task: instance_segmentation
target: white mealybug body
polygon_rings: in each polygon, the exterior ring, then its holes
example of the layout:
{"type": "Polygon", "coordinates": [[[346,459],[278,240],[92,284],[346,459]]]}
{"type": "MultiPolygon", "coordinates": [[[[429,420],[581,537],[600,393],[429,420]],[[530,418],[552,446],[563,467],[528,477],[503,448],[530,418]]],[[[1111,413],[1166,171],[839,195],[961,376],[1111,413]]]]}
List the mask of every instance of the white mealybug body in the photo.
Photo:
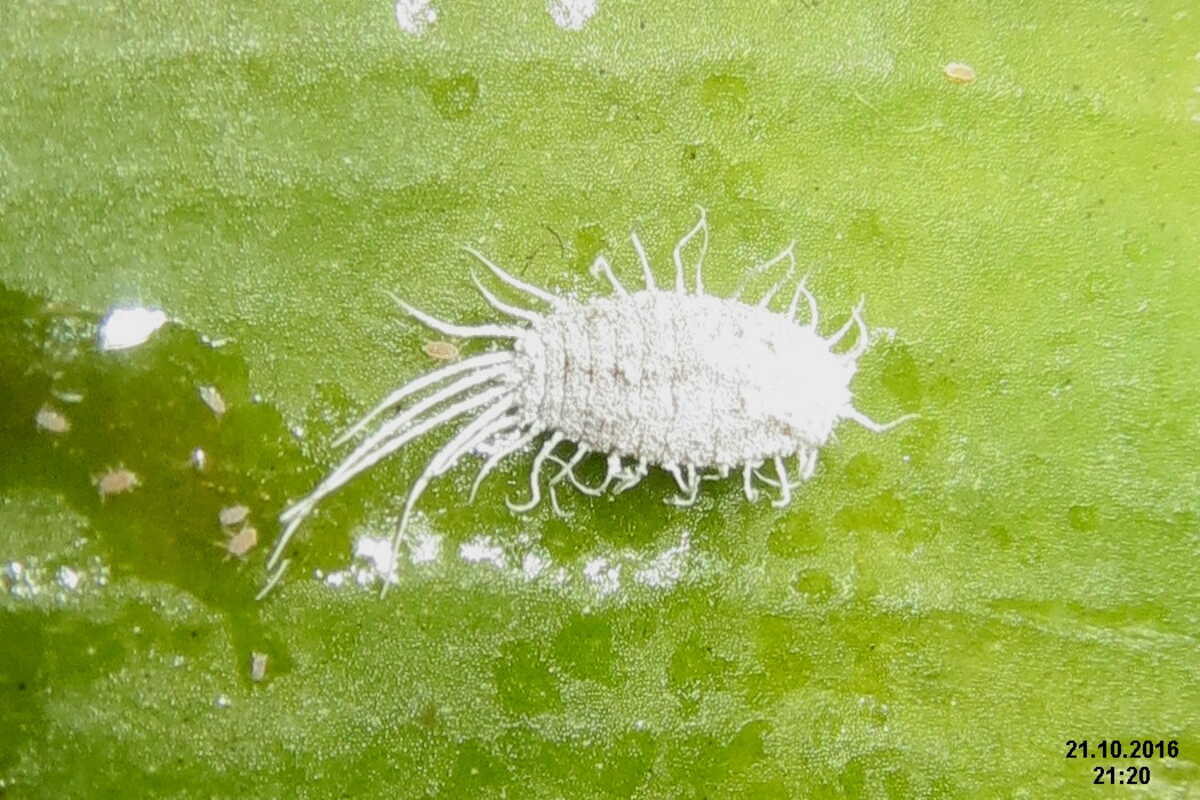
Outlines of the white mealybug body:
{"type": "Polygon", "coordinates": [[[601,298],[551,314],[515,344],[516,364],[530,377],[519,388],[522,407],[530,409],[532,419],[591,450],[644,460],[653,465],[727,468],[792,454],[824,445],[841,412],[851,403],[849,383],[856,367],[853,359],[835,354],[811,328],[798,326],[782,315],[735,301],[657,291],[641,291],[618,298],[601,298]]]}
{"type": "MultiPolygon", "coordinates": [[[[541,473],[548,460],[556,466],[547,483],[553,507],[559,511],[554,488],[565,479],[585,494],[620,493],[637,484],[653,465],[669,471],[681,491],[667,502],[690,506],[698,496],[701,481],[740,471],[746,498],[757,500],[756,480],[778,489],[777,507],[789,504],[794,489],[815,472],[817,454],[840,420],[849,419],[879,433],[913,416],[882,425],[853,408],[850,384],[869,339],[860,301],[845,324],[828,339],[819,334],[817,301],[800,281],[784,313],[768,308],[779,283],[756,304],[704,294],[701,265],[707,248],[707,223],[702,209],[699,223],[674,247],[675,283],[671,289],[657,288],[645,251],[635,233],[630,236],[644,271],[645,288],[631,293],[620,283],[602,255],[593,267],[611,282],[615,294],[581,302],[556,296],[513,277],[476,251],[468,249],[503,282],[550,307],[546,313],[507,304],[476,281],[479,291],[494,308],[515,320],[515,324],[464,326],[443,322],[397,300],[404,310],[441,334],[456,337],[496,337],[511,341],[511,348],[474,356],[425,374],[394,391],[336,441],[337,445],[360,433],[375,418],[413,396],[424,395],[378,426],[313,490],[282,513],[284,529],[267,561],[275,571],[260,597],[273,587],[288,564],[282,553],[293,534],[321,499],[415,438],[459,417],[473,417],[431,460],[411,486],[391,547],[396,551],[415,503],[429,483],[471,452],[486,456],[471,491],[472,500],[481,481],[505,458],[545,434],[530,473],[530,500],[511,509],[525,512],[541,502],[541,473]],[[573,470],[590,452],[607,456],[607,476],[595,487],[582,483],[573,470]],[[685,287],[684,249],[700,235],[693,291],[685,287]],[[839,353],[834,349],[855,325],[859,332],[852,346],[839,353]],[[807,305],[805,325],[794,321],[800,299],[807,305]],[[785,459],[795,459],[796,480],[789,472],[785,459]],[[573,444],[575,449],[564,459],[556,451],[573,444]],[[760,472],[769,462],[775,479],[760,472]]],[[[758,270],[793,257],[791,245],[758,270]]]]}

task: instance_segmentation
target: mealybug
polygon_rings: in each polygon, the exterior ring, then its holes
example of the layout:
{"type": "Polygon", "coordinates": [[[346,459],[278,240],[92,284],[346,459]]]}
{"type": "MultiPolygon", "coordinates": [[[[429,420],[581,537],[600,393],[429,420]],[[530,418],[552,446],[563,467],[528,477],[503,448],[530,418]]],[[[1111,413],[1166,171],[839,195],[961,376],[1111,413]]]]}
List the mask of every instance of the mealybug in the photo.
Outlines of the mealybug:
{"type": "MultiPolygon", "coordinates": [[[[645,287],[632,292],[620,283],[602,254],[592,268],[611,282],[613,295],[581,301],[560,297],[512,276],[476,250],[465,248],[506,285],[548,308],[540,312],[509,304],[474,279],[483,298],[511,322],[470,326],[447,323],[394,298],[404,311],[437,332],[453,338],[499,338],[512,346],[451,363],[398,387],[335,441],[336,446],[356,436],[384,412],[395,410],[307,495],[282,512],[283,530],[266,563],[275,571],[260,597],[276,583],[287,563],[282,554],[298,527],[322,499],[409,442],[438,427],[465,418],[467,423],[437,452],[411,486],[391,546],[395,553],[415,504],[430,482],[472,452],[485,458],[470,492],[472,500],[482,480],[507,456],[544,437],[532,464],[529,501],[508,506],[518,512],[534,508],[542,497],[541,474],[548,461],[556,467],[546,483],[556,511],[555,487],[564,480],[588,495],[626,492],[657,465],[672,475],[681,491],[667,501],[684,507],[696,501],[702,481],[740,471],[745,496],[753,502],[759,495],[755,480],[779,490],[774,505],[787,506],[794,490],[816,469],[818,452],[842,419],[881,433],[914,415],[881,425],[854,408],[850,384],[869,339],[860,301],[848,321],[829,338],[819,335],[817,301],[801,280],[783,313],[768,308],[779,284],[756,303],[704,294],[702,269],[709,234],[703,208],[698,223],[674,246],[674,286],[659,289],[638,234],[629,236],[642,268],[645,287]],[[607,457],[607,474],[597,486],[585,485],[574,469],[591,452],[607,457]],[[685,286],[684,249],[696,251],[694,287],[685,286]],[[858,338],[843,353],[833,350],[855,326],[858,338]],[[805,324],[794,321],[801,298],[808,309],[805,324]],[[555,454],[567,442],[575,446],[568,457],[555,454]],[[776,472],[773,479],[759,471],[768,461],[776,472]],[[794,478],[785,461],[794,458],[794,478]]],[[[793,243],[759,269],[789,260],[794,268],[793,243]]]]}

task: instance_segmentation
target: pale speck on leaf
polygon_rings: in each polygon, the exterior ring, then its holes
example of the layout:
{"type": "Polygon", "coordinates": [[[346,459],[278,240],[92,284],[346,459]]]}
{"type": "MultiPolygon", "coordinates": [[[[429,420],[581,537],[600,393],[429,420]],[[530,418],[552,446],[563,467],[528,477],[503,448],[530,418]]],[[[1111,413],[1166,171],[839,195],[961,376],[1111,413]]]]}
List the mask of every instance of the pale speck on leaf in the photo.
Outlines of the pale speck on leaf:
{"type": "Polygon", "coordinates": [[[139,308],[120,308],[112,310],[101,324],[99,335],[99,345],[101,350],[108,351],[132,348],[142,344],[157,330],[168,321],[167,315],[161,310],[137,307],[139,308]]]}
{"type": "Polygon", "coordinates": [[[71,427],[70,421],[62,414],[56,410],[48,406],[42,406],[37,413],[35,417],[36,424],[39,429],[47,432],[59,434],[68,432],[71,427]]]}
{"type": "Polygon", "coordinates": [[[418,532],[410,543],[410,559],[413,564],[426,563],[434,561],[439,557],[441,548],[441,537],[428,532],[418,532]]]}
{"type": "Polygon", "coordinates": [[[968,84],[973,83],[976,79],[976,73],[973,67],[967,64],[960,62],[950,62],[944,66],[944,72],[947,78],[953,82],[961,84],[968,84]]]}
{"type": "Polygon", "coordinates": [[[239,504],[237,505],[225,507],[220,510],[218,516],[222,526],[229,527],[237,525],[245,521],[249,514],[249,507],[239,504]]]}
{"type": "Polygon", "coordinates": [[[69,591],[75,590],[79,585],[81,581],[81,576],[79,572],[65,565],[59,568],[57,572],[57,580],[61,587],[69,591]]]}
{"type": "Polygon", "coordinates": [[[201,399],[217,417],[224,416],[227,410],[227,405],[222,395],[216,387],[209,385],[199,386],[199,394],[201,399]]]}
{"type": "Polygon", "coordinates": [[[505,551],[486,536],[478,536],[472,540],[461,544],[459,550],[460,559],[470,562],[485,562],[493,564],[496,568],[504,568],[506,563],[505,551]]]}
{"type": "Polygon", "coordinates": [[[525,554],[522,560],[521,570],[526,579],[532,580],[539,576],[550,563],[548,559],[536,553],[531,552],[525,554]]]}
{"type": "Polygon", "coordinates": [[[689,556],[690,548],[690,533],[684,532],[678,545],[667,549],[655,557],[635,573],[635,580],[644,585],[659,588],[669,588],[678,582],[682,576],[689,556]]]}
{"type": "Polygon", "coordinates": [[[396,568],[396,557],[387,538],[362,536],[356,540],[354,553],[355,557],[368,563],[378,575],[386,577],[394,575],[396,568]]]}
{"type": "Polygon", "coordinates": [[[230,535],[225,543],[220,546],[231,556],[242,558],[258,544],[257,529],[249,525],[245,525],[236,532],[230,535]]]}
{"type": "Polygon", "coordinates": [[[75,404],[83,401],[84,397],[83,393],[57,390],[52,390],[51,393],[57,399],[65,403],[75,404]]]}
{"type": "Polygon", "coordinates": [[[115,469],[110,469],[94,480],[102,502],[112,495],[131,492],[140,485],[140,480],[134,472],[122,467],[115,469]]]}
{"type": "Polygon", "coordinates": [[[450,361],[459,358],[460,352],[457,346],[452,343],[445,341],[427,341],[423,346],[423,351],[430,357],[436,360],[443,361],[450,361]]]}
{"type": "Polygon", "coordinates": [[[609,558],[601,556],[590,560],[584,565],[583,570],[584,577],[589,581],[602,597],[611,594],[619,589],[621,584],[621,564],[612,562],[609,558]]]}
{"type": "Polygon", "coordinates": [[[567,30],[580,30],[598,11],[598,0],[549,0],[547,8],[554,22],[561,28],[567,30]]]}
{"type": "Polygon", "coordinates": [[[395,16],[400,29],[413,36],[421,36],[437,19],[437,11],[433,8],[428,0],[397,0],[395,4],[395,16]]]}
{"type": "Polygon", "coordinates": [[[254,682],[260,682],[265,679],[268,660],[268,654],[255,651],[251,653],[250,679],[254,682]]]}

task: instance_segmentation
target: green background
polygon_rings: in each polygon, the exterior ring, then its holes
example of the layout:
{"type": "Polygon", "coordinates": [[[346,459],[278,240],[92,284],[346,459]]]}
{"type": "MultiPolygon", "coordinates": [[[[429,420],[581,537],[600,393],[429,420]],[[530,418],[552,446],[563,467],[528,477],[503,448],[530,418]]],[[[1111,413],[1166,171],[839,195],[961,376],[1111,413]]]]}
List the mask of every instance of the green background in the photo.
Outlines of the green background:
{"type": "Polygon", "coordinates": [[[1200,10],[1185,0],[1045,3],[659,2],[606,1],[580,32],[559,29],[540,0],[437,1],[438,19],[421,37],[402,32],[387,2],[8,2],[0,45],[0,797],[995,797],[1200,796],[1200,537],[1200,321],[1200,10]],[[424,441],[330,499],[297,539],[292,573],[264,603],[253,602],[277,512],[337,462],[330,438],[383,393],[435,365],[421,347],[435,336],[397,313],[381,288],[464,323],[492,318],[470,285],[469,243],[530,280],[583,297],[608,290],[587,271],[600,251],[630,280],[638,270],[626,236],[636,227],[663,277],[674,242],[694,223],[696,203],[710,209],[709,288],[719,295],[792,239],[832,331],[861,294],[877,336],[854,384],[859,408],[883,421],[911,410],[923,418],[881,437],[846,424],[789,510],[745,503],[736,480],[710,485],[694,509],[669,508],[670,479],[659,473],[615,500],[562,493],[570,518],[510,515],[502,500],[520,496],[530,456],[514,457],[467,507],[468,462],[426,494],[414,530],[441,546],[434,560],[402,563],[396,589],[332,587],[312,576],[347,569],[356,536],[388,533],[404,490],[438,442],[424,441]],[[1064,758],[1067,739],[1177,739],[1179,757],[1149,760],[1149,787],[1093,787],[1091,761],[1064,758]],[[163,307],[175,320],[136,350],[98,353],[95,326],[111,306],[163,307]],[[245,561],[222,559],[217,510],[245,502],[261,542],[245,561]],[[94,476],[122,464],[142,479],[136,491],[100,502],[94,476]],[[68,415],[73,429],[55,437],[32,423],[44,402],[68,415]],[[952,60],[971,64],[978,81],[955,85],[942,72],[952,60]],[[218,386],[230,409],[218,420],[196,391],[218,386]],[[252,651],[269,654],[266,681],[249,680],[252,651]],[[495,549],[491,563],[461,557],[482,542],[495,549]],[[196,446],[210,456],[204,473],[187,463],[196,446]],[[73,591],[58,579],[64,566],[83,576],[73,591]]]}

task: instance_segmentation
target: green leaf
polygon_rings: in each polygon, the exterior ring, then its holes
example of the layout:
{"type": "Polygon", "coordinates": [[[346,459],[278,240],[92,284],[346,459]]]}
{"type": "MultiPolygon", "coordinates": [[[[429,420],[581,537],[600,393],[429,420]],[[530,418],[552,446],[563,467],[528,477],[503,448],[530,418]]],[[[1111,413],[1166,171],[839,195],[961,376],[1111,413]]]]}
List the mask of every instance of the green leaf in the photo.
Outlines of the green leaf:
{"type": "MultiPolygon", "coordinates": [[[[437,19],[406,33],[389,3],[16,3],[0,28],[0,794],[9,797],[1095,797],[1094,767],[1148,766],[1150,796],[1185,796],[1200,786],[1200,581],[1197,576],[1200,253],[1200,17],[1188,4],[850,3],[600,3],[593,17],[560,28],[565,0],[433,1],[437,19]],[[709,483],[695,508],[665,506],[674,483],[659,471],[616,500],[562,492],[567,518],[505,510],[527,488],[529,454],[509,460],[469,506],[470,459],[425,494],[393,588],[384,599],[359,546],[390,534],[405,491],[438,443],[419,443],[330,497],[289,548],[293,568],[266,601],[255,602],[277,514],[338,462],[333,436],[389,390],[436,365],[422,347],[438,337],[398,312],[383,290],[462,323],[493,318],[471,284],[470,244],[528,281],[582,297],[609,291],[588,270],[601,252],[628,283],[641,276],[628,236],[636,228],[662,280],[699,204],[709,211],[708,291],[722,296],[792,240],[831,333],[862,295],[877,338],[853,384],[860,409],[881,421],[914,411],[922,418],[882,436],[844,426],[789,509],[745,503],[737,480],[709,483]],[[114,307],[163,308],[173,320],[137,348],[104,352],[96,346],[100,320],[114,307]],[[1067,759],[1067,740],[1177,740],[1178,757],[1067,759]],[[245,504],[259,546],[230,558],[219,511],[245,504]],[[119,468],[138,478],[129,492],[102,496],[97,482],[119,468]],[[970,64],[974,82],[950,81],[948,63],[970,64]],[[267,655],[264,680],[251,680],[253,653],[267,655]]],[[[766,291],[779,271],[750,280],[750,292],[766,291]]]]}

